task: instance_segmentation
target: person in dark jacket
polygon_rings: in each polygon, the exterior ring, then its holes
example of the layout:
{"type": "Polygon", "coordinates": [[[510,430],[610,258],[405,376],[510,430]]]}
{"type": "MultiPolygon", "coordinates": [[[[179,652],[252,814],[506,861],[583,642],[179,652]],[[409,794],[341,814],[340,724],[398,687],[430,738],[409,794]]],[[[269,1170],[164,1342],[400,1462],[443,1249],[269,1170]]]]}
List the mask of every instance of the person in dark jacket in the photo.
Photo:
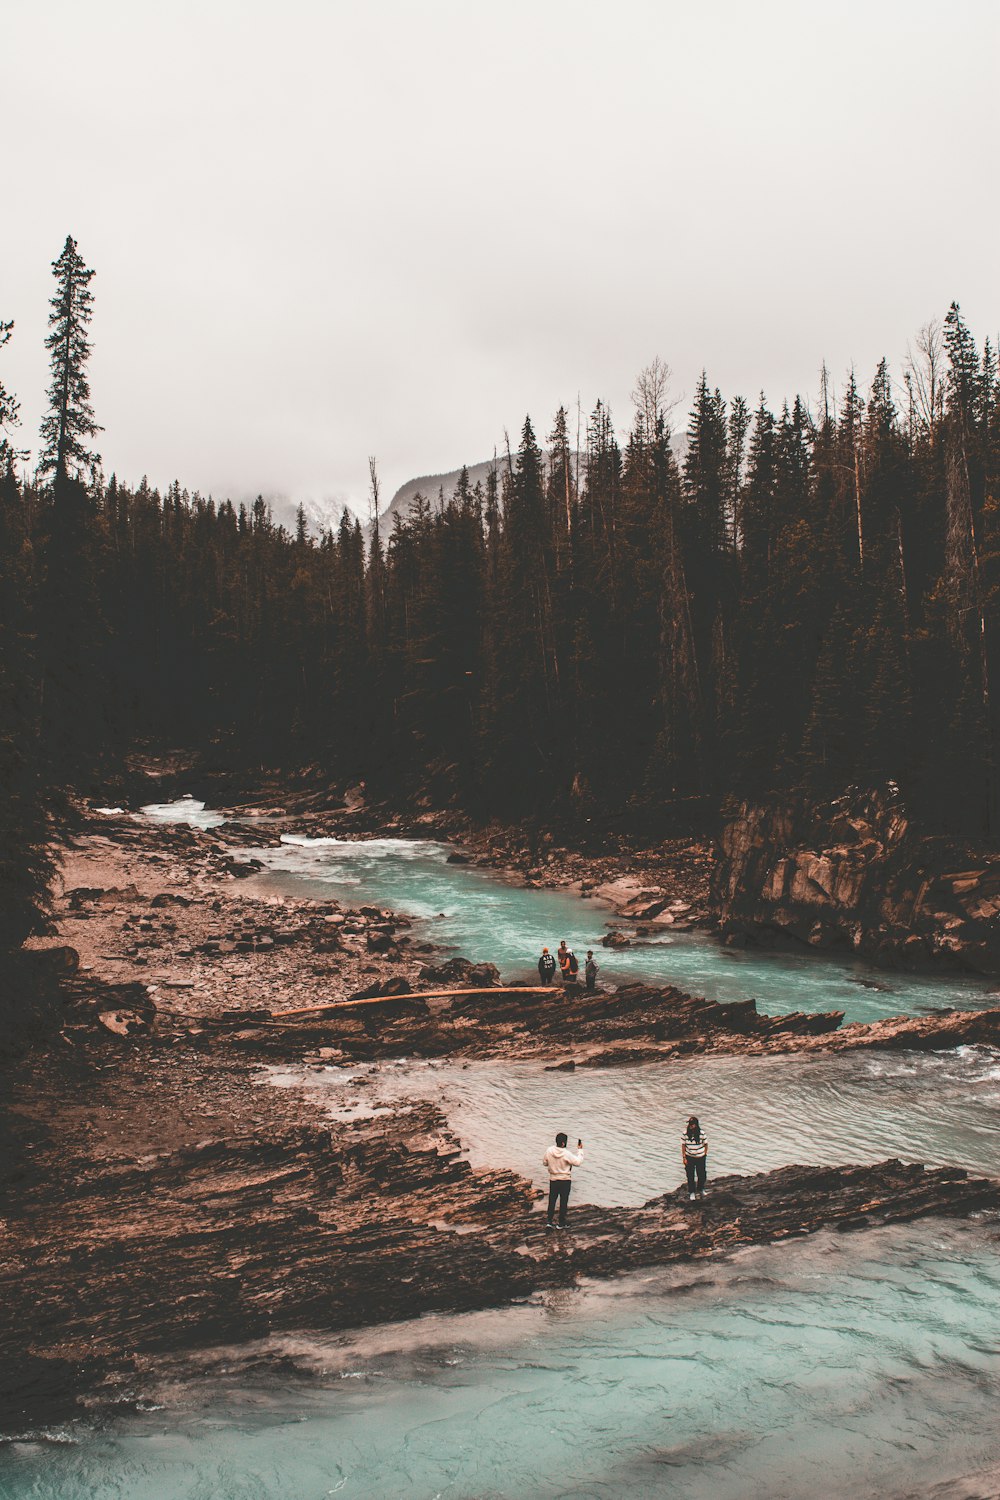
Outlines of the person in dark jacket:
{"type": "Polygon", "coordinates": [[[588,950],[586,957],[585,972],[586,988],[588,992],[594,992],[596,988],[597,975],[599,971],[599,967],[594,958],[592,950],[588,950]]]}
{"type": "Polygon", "coordinates": [[[548,986],[552,984],[556,973],[557,964],[547,945],[543,950],[538,962],[538,971],[541,984],[548,986]]]}

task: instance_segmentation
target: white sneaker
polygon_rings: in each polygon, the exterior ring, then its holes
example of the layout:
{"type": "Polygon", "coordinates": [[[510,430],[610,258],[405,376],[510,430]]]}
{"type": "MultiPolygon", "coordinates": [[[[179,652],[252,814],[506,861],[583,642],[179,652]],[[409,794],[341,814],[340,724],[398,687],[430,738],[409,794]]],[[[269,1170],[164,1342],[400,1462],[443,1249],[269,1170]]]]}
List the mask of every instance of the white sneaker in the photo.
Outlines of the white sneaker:
{"type": "Polygon", "coordinates": [[[689,1201],[695,1201],[696,1196],[697,1195],[693,1192],[689,1194],[689,1201]]]}

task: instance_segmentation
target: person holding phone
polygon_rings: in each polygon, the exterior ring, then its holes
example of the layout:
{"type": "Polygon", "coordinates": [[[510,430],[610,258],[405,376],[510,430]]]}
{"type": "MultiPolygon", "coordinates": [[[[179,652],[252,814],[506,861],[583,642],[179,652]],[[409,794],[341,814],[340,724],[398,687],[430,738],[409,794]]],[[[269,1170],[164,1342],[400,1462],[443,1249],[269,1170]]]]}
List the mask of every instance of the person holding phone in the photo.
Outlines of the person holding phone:
{"type": "Polygon", "coordinates": [[[547,1229],[565,1229],[568,1202],[572,1178],[572,1168],[584,1163],[583,1141],[578,1139],[578,1148],[576,1154],[567,1150],[568,1138],[565,1133],[558,1133],[553,1146],[549,1147],[542,1160],[549,1174],[549,1191],[547,1215],[547,1229]],[[558,1227],[553,1223],[557,1204],[559,1212],[558,1227]]]}

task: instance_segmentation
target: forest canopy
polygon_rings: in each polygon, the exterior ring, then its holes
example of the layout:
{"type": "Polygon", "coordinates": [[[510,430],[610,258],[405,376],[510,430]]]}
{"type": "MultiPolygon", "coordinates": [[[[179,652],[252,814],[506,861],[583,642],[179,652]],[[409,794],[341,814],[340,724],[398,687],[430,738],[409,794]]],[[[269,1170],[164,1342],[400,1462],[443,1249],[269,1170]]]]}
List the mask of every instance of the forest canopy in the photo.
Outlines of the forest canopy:
{"type": "Polygon", "coordinates": [[[819,409],[725,396],[702,375],[682,442],[671,434],[667,368],[658,361],[640,375],[626,432],[598,402],[578,443],[561,408],[541,441],[531,420],[481,484],[462,475],[453,493],[421,497],[385,538],[349,515],[319,537],[277,526],[262,499],[250,506],[104,479],[88,441],[98,430],[86,378],[92,278],[71,239],[58,262],[48,345],[54,372],[38,473],[18,478],[15,399],[0,387],[0,690],[3,694],[5,778],[21,776],[26,841],[33,842],[48,792],[89,785],[137,744],[210,748],[239,766],[320,764],[331,780],[361,779],[386,798],[509,818],[645,808],[651,817],[685,802],[710,814],[725,794],[836,793],[851,784],[895,781],[927,826],[993,837],[998,819],[997,758],[1000,406],[995,350],[978,344],[953,303],[942,324],[925,327],[898,382],[883,361],[864,386],[851,373],[837,401],[824,371],[819,409]]]}

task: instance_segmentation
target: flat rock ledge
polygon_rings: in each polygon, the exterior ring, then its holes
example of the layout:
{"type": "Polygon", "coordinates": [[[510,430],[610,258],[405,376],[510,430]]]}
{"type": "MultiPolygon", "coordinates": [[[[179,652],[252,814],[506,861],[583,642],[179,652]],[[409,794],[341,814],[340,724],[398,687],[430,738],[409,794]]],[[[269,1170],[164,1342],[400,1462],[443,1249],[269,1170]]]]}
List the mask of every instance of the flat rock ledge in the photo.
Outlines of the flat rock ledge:
{"type": "Polygon", "coordinates": [[[0,1429],[18,1431],[72,1415],[82,1393],[99,1403],[135,1391],[152,1356],[248,1340],[291,1329],[334,1330],[414,1317],[418,1313],[496,1307],[576,1280],[731,1252],[741,1246],[788,1239],[831,1227],[850,1229],[938,1215],[960,1216],[1000,1209],[1000,1183],[955,1169],[929,1169],[892,1160],[874,1166],[788,1167],[762,1175],[714,1179],[706,1200],[692,1204],[679,1188],[632,1209],[573,1205],[570,1232],[547,1232],[531,1184],[509,1171],[473,1171],[437,1108],[422,1101],[376,1121],[279,1133],[272,1138],[205,1142],[199,1147],[136,1160],[113,1160],[82,1170],[56,1202],[48,1202],[44,1187],[22,1193],[17,1212],[0,1226],[0,1346],[19,1352],[3,1364],[0,1380],[0,1429]]]}
{"type": "Polygon", "coordinates": [[[879,1048],[937,1050],[968,1044],[1000,1046],[1000,1008],[966,1012],[943,1010],[916,1017],[902,1016],[843,1026],[843,1012],[798,1012],[774,1017],[759,1013],[754,999],[724,1003],[689,996],[676,989],[631,984],[613,991],[588,994],[580,987],[553,987],[550,993],[517,992],[442,995],[428,1001],[405,993],[388,994],[368,1004],[282,1018],[265,1012],[232,1012],[219,1018],[205,1039],[256,1055],[283,1058],[321,1050],[325,1061],[358,1061],[400,1056],[542,1059],[560,1066],[603,1066],[713,1053],[760,1055],[805,1051],[879,1048]]]}

